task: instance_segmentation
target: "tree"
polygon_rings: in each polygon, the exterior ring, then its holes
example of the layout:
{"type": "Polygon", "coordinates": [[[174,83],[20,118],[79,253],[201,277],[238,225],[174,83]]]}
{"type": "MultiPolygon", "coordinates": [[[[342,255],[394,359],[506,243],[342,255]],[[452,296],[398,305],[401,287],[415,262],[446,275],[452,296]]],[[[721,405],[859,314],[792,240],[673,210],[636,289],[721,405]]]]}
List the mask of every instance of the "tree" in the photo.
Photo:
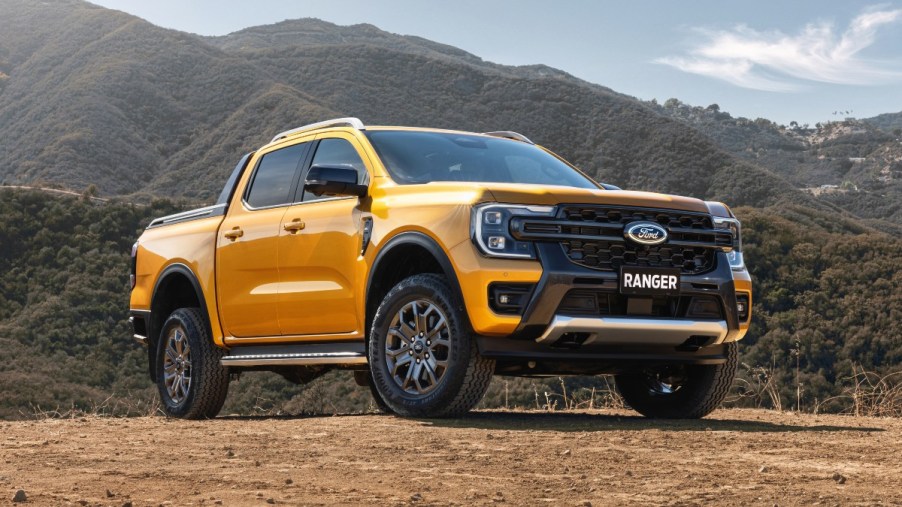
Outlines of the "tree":
{"type": "Polygon", "coordinates": [[[675,98],[670,98],[664,103],[664,107],[668,109],[673,109],[677,108],[682,105],[681,101],[675,98]]]}
{"type": "Polygon", "coordinates": [[[83,201],[89,201],[97,196],[98,192],[97,188],[95,184],[89,184],[81,196],[83,201]]]}
{"type": "Polygon", "coordinates": [[[709,111],[718,112],[720,111],[720,107],[717,103],[713,103],[706,107],[706,109],[709,111]]]}

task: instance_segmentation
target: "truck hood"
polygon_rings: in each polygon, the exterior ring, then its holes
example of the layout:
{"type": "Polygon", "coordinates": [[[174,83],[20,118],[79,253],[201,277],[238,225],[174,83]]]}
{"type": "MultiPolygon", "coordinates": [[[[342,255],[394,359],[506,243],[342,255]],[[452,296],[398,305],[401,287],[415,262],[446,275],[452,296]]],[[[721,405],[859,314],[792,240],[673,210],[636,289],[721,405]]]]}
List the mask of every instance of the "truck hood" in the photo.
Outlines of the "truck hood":
{"type": "Polygon", "coordinates": [[[708,209],[704,201],[693,198],[649,192],[595,189],[586,189],[564,186],[544,186],[546,185],[482,183],[481,185],[492,195],[497,202],[506,203],[549,205],[565,203],[598,204],[671,209],[707,213],[708,209]]]}

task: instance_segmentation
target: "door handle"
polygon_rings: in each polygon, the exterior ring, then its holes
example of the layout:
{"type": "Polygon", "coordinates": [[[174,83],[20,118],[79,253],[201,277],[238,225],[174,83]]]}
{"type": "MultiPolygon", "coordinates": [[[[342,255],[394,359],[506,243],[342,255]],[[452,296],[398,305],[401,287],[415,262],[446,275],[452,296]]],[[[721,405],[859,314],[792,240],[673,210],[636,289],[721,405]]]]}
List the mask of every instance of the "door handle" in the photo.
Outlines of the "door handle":
{"type": "Polygon", "coordinates": [[[231,230],[225,233],[224,236],[232,241],[234,241],[238,238],[242,237],[244,233],[241,228],[236,226],[231,230]]]}
{"type": "Polygon", "coordinates": [[[306,225],[304,221],[299,218],[294,218],[291,222],[283,224],[283,229],[291,234],[295,234],[299,231],[304,229],[306,225]]]}

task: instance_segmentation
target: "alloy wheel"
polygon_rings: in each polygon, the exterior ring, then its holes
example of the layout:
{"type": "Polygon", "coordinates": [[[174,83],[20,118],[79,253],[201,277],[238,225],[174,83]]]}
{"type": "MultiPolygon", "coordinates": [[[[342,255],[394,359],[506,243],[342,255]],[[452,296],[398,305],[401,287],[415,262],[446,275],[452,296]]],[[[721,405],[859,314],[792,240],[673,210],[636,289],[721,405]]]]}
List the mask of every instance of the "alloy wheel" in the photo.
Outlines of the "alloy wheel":
{"type": "Polygon", "coordinates": [[[168,394],[173,403],[180,404],[187,398],[192,381],[191,352],[186,332],[179,326],[171,329],[167,336],[163,367],[164,383],[168,394]]]}
{"type": "Polygon", "coordinates": [[[447,370],[451,353],[450,331],[446,315],[433,303],[424,299],[418,299],[404,305],[392,319],[385,342],[385,358],[389,374],[398,386],[406,393],[414,395],[424,395],[436,389],[440,384],[447,370]]]}

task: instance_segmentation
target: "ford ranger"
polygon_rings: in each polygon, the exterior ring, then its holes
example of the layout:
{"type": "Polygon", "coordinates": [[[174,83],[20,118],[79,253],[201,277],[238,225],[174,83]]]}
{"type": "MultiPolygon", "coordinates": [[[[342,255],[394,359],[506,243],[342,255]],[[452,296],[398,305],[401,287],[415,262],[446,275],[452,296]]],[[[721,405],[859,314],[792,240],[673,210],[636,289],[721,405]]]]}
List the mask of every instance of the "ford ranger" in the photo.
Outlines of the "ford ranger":
{"type": "Polygon", "coordinates": [[[472,133],[434,129],[366,126],[357,118],[343,118],[309,125],[278,134],[266,145],[240,159],[215,205],[153,220],[132,249],[130,316],[135,339],[147,347],[150,376],[158,385],[165,413],[181,418],[210,418],[220,411],[233,375],[248,370],[272,370],[295,382],[307,382],[334,368],[353,370],[358,383],[369,386],[380,409],[406,417],[447,417],[466,413],[481,400],[493,375],[529,376],[613,374],[626,404],[648,417],[700,418],[715,410],[728,392],[737,367],[737,343],[748,329],[752,299],[751,282],[742,257],[740,223],[725,204],[678,196],[629,191],[597,182],[558,156],[515,132],[472,133]]]}

